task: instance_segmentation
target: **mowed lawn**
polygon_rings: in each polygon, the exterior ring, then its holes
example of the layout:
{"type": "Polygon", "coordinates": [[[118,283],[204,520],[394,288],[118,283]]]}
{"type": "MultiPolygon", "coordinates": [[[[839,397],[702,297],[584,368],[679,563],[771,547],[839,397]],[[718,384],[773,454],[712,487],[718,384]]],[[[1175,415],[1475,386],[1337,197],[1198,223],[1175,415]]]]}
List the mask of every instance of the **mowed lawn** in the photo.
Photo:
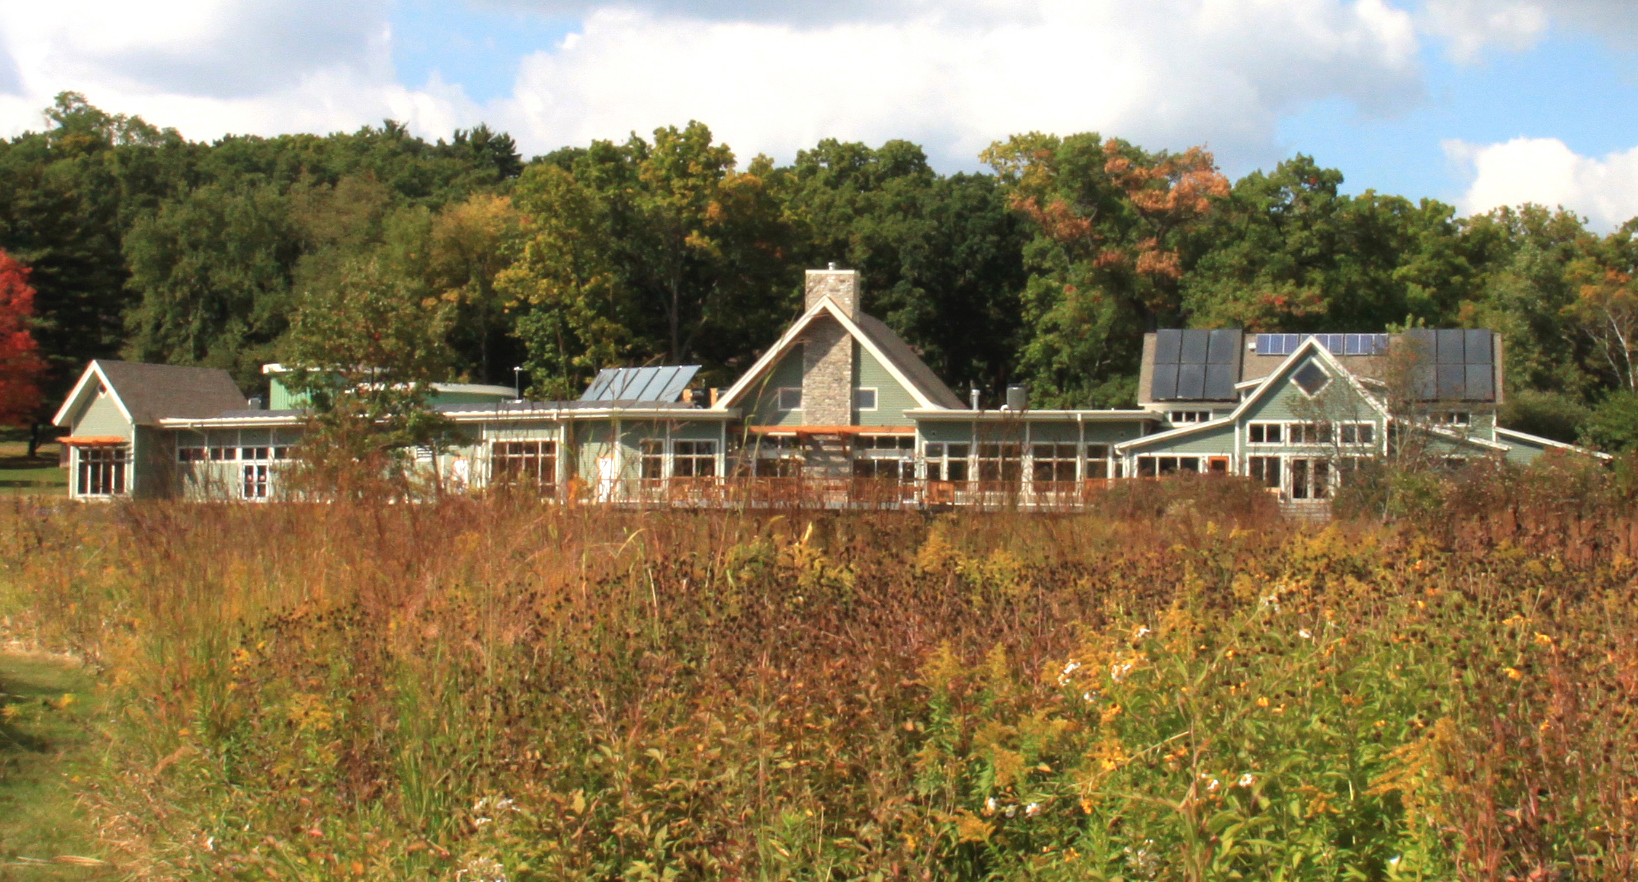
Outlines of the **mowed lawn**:
{"type": "Polygon", "coordinates": [[[0,882],[27,879],[114,879],[113,869],[96,858],[97,846],[86,818],[77,805],[76,791],[90,736],[89,720],[97,705],[92,677],[71,660],[45,654],[0,650],[0,882]]]}
{"type": "Polygon", "coordinates": [[[59,445],[52,443],[42,444],[36,456],[28,457],[26,440],[0,440],[0,496],[19,495],[67,495],[67,471],[58,465],[59,445]]]}

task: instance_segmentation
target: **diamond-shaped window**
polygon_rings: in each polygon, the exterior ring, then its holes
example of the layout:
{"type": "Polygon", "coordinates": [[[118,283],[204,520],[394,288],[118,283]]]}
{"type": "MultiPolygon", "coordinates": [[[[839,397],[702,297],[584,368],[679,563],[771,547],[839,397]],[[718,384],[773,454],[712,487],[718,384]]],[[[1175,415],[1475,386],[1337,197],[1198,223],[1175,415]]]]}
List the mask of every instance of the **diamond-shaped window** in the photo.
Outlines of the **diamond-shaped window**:
{"type": "Polygon", "coordinates": [[[1331,380],[1330,376],[1311,359],[1295,372],[1292,377],[1293,381],[1310,397],[1316,395],[1328,385],[1331,380]]]}

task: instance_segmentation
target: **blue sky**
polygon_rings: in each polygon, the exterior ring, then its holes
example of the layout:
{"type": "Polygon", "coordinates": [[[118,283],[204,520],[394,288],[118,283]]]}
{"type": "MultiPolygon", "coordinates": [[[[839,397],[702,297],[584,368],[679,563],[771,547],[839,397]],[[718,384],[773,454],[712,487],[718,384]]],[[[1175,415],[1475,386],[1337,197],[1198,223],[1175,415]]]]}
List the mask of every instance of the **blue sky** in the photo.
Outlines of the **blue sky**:
{"type": "Polygon", "coordinates": [[[73,0],[58,5],[0,5],[0,135],[40,127],[40,111],[59,90],[81,90],[96,105],[177,127],[191,137],[350,129],[391,117],[432,138],[481,122],[511,132],[528,154],[700,118],[744,159],[762,151],[784,161],[824,136],[876,143],[895,136],[915,140],[946,171],[978,168],[977,151],[1010,133],[1097,131],[1159,149],[1206,143],[1234,177],[1302,151],[1346,174],[1347,188],[1443,199],[1467,213],[1527,200],[1568,206],[1608,229],[1638,212],[1638,4],[1617,0],[814,0],[799,4],[708,0],[173,0],[136,6],[114,0],[73,0]]]}

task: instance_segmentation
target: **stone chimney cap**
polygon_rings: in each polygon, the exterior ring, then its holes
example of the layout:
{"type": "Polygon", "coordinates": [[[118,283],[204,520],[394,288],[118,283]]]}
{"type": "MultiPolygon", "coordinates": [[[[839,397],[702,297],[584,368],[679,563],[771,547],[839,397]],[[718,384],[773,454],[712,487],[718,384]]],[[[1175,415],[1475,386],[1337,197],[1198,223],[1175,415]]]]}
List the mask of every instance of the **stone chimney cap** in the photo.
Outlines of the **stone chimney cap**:
{"type": "Polygon", "coordinates": [[[860,311],[861,280],[858,270],[841,270],[835,268],[835,263],[831,263],[828,270],[807,270],[805,284],[805,308],[810,309],[827,297],[850,318],[856,317],[860,311]]]}

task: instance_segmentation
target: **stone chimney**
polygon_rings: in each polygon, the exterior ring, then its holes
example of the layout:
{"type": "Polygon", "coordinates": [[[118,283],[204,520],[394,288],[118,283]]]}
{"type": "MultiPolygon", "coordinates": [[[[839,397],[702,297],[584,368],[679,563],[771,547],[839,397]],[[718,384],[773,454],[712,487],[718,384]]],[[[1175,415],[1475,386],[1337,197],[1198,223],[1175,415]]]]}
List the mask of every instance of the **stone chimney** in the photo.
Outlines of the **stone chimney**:
{"type": "Polygon", "coordinates": [[[807,270],[805,284],[805,309],[810,309],[827,295],[850,318],[855,317],[859,311],[861,280],[857,270],[837,270],[834,262],[826,270],[807,270]]]}
{"type": "MultiPolygon", "coordinates": [[[[834,318],[824,314],[808,326],[803,349],[803,422],[809,425],[830,426],[852,425],[853,421],[852,381],[854,364],[854,341],[834,318]]],[[[837,270],[833,262],[827,270],[808,270],[806,274],[806,307],[810,309],[827,297],[850,318],[857,316],[861,289],[859,273],[855,270],[837,270]]]]}

